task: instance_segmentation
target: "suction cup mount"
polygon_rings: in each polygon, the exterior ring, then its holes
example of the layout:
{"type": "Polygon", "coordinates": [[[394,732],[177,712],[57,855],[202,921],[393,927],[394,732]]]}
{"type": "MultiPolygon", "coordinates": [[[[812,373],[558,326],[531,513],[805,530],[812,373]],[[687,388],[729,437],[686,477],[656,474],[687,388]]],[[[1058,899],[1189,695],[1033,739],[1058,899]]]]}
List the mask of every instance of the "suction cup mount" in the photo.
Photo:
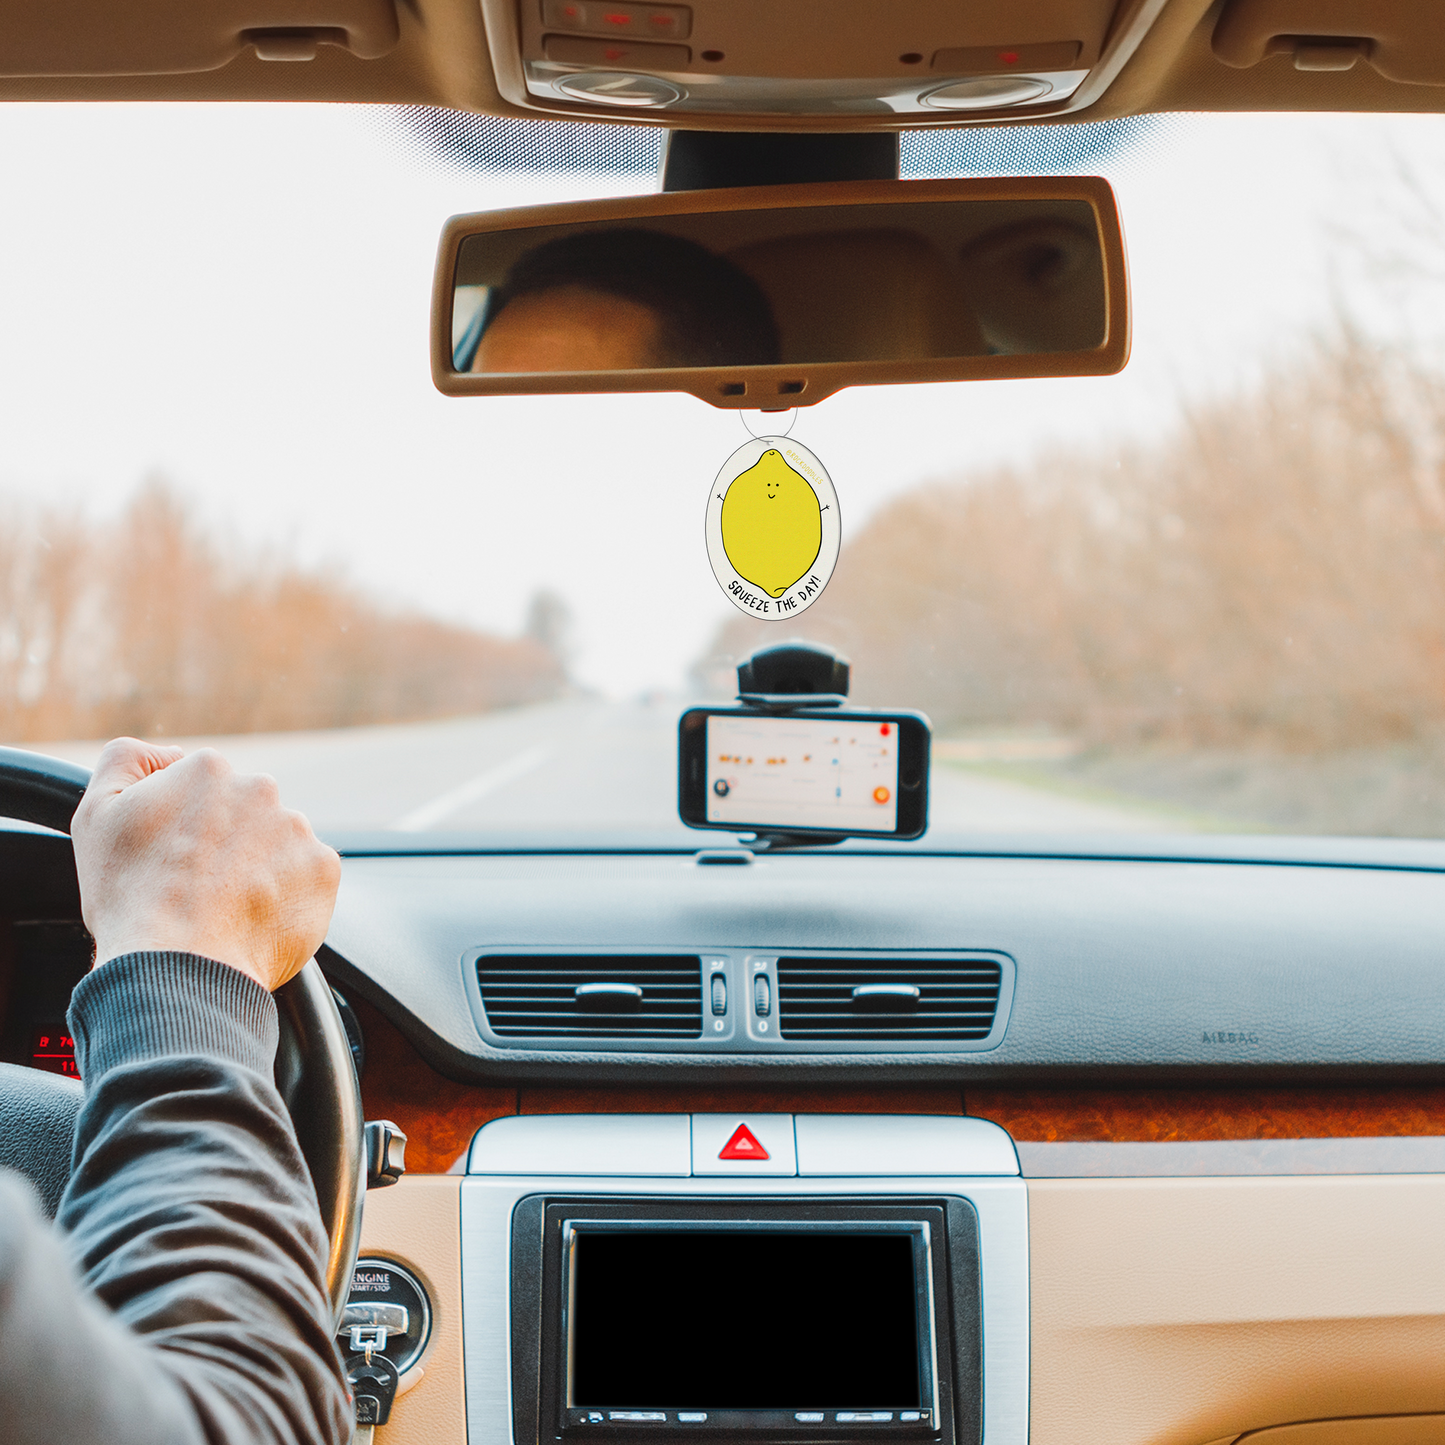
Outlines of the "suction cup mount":
{"type": "MultiPolygon", "coordinates": [[[[795,639],[756,649],[738,664],[738,700],[749,708],[775,715],[804,710],[842,707],[846,702],[850,679],[850,663],[841,653],[824,645],[795,639]]],[[[796,848],[830,846],[843,842],[847,835],[759,831],[743,844],[754,852],[775,852],[796,848]]]]}

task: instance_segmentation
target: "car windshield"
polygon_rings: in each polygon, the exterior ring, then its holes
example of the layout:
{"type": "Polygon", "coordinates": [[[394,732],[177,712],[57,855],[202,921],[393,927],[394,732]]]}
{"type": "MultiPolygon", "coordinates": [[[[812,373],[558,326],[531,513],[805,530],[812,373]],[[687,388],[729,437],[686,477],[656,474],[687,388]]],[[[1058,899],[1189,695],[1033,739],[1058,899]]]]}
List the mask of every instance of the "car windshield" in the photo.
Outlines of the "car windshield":
{"type": "Polygon", "coordinates": [[[322,832],[681,832],[676,807],[676,719],[689,702],[729,700],[739,656],[794,634],[838,646],[853,662],[853,702],[928,712],[935,734],[930,838],[970,833],[1259,832],[1445,835],[1445,196],[1438,117],[1192,116],[1093,126],[906,135],[904,176],[1044,171],[1103,174],[1115,184],[1130,255],[1135,340],[1118,377],[859,388],[777,418],[717,410],[685,395],[444,399],[430,381],[427,332],[435,241],[448,214],[655,189],[658,133],[354,106],[13,105],[0,112],[3,450],[0,454],[0,738],[87,762],[111,733],[220,743],[237,765],[271,772],[322,832]],[[710,573],[702,529],[710,481],[748,432],[787,428],[829,469],[843,515],[842,556],[823,599],[793,623],[759,624],[733,609],[710,573]]]}

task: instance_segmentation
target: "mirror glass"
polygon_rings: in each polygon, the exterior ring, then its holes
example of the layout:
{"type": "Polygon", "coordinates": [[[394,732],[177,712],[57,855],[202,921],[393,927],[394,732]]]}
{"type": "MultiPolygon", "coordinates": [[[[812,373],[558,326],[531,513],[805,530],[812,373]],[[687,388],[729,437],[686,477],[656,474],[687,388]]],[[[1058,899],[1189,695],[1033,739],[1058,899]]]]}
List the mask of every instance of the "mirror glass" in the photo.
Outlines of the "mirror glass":
{"type": "Polygon", "coordinates": [[[1089,350],[1103,345],[1107,329],[1104,259],[1093,209],[1085,200],[926,201],[715,212],[492,231],[467,237],[460,247],[452,312],[452,358],[455,371],[496,374],[621,371],[1038,354],[1089,350]]]}

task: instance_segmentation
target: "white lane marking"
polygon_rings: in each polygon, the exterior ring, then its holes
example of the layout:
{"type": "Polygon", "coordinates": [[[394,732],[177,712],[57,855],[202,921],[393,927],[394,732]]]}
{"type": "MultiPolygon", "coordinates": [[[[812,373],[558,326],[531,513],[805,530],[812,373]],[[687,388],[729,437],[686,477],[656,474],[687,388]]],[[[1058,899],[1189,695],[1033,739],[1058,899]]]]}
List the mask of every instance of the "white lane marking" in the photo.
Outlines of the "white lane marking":
{"type": "Polygon", "coordinates": [[[538,767],[549,755],[551,749],[538,745],[521,753],[413,810],[389,825],[391,830],[415,832],[427,830],[449,816],[538,767]]]}

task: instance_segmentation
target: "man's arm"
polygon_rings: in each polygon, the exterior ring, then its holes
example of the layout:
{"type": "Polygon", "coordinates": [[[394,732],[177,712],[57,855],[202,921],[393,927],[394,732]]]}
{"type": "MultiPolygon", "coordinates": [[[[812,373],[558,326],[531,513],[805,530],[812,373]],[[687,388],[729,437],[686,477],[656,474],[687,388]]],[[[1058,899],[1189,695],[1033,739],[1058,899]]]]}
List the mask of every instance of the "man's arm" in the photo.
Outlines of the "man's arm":
{"type": "Polygon", "coordinates": [[[303,819],[280,808],[270,780],[239,779],[212,754],[189,757],[127,741],[108,747],[73,827],[86,921],[97,940],[97,969],[77,988],[70,1015],[86,1097],[77,1126],[74,1173],[59,1211],[72,1258],[95,1298],[74,1289],[72,1269],[38,1221],[0,1194],[0,1421],[26,1441],[197,1442],[232,1445],[345,1441],[352,1418],[331,1331],[324,1276],[327,1247],[311,1183],[272,1076],[278,1022],[269,990],[297,972],[324,937],[340,871],[335,854],[317,843],[303,819]]]}

